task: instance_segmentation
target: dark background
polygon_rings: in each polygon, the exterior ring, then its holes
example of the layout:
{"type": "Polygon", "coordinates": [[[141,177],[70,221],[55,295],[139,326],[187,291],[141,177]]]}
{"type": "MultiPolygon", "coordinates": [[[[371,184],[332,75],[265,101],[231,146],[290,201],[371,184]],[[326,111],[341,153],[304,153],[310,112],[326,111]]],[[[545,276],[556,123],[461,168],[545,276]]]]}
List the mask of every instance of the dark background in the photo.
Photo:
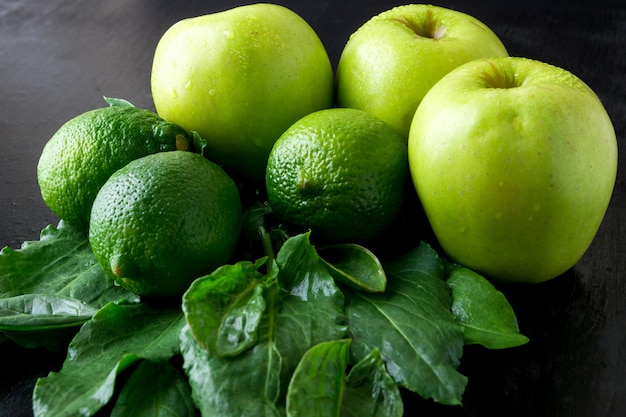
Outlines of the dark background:
{"type": "MultiPolygon", "coordinates": [[[[41,200],[36,178],[36,165],[44,144],[65,121],[90,109],[104,106],[102,95],[125,98],[139,107],[153,109],[150,91],[150,69],[154,49],[162,33],[177,20],[245,4],[230,1],[112,0],[91,1],[49,0],[27,1],[1,0],[0,5],[0,246],[19,247],[24,240],[37,240],[41,229],[58,221],[41,200]]],[[[446,407],[406,395],[406,415],[473,416],[569,416],[573,417],[626,416],[626,264],[625,260],[626,216],[626,177],[620,168],[613,198],[601,229],[586,255],[573,269],[557,279],[538,285],[498,285],[515,309],[522,332],[532,339],[527,346],[494,352],[475,346],[466,348],[460,369],[469,379],[463,407],[446,407]]],[[[589,84],[602,100],[615,126],[623,161],[626,136],[626,1],[458,0],[433,3],[472,14],[494,29],[512,55],[537,59],[568,69],[589,84]]],[[[65,353],[29,350],[7,343],[0,345],[0,416],[30,416],[30,395],[36,378],[59,368],[65,353]]],[[[387,1],[334,1],[278,1],[303,16],[317,31],[335,66],[348,36],[373,15],[402,3],[387,1]]]]}

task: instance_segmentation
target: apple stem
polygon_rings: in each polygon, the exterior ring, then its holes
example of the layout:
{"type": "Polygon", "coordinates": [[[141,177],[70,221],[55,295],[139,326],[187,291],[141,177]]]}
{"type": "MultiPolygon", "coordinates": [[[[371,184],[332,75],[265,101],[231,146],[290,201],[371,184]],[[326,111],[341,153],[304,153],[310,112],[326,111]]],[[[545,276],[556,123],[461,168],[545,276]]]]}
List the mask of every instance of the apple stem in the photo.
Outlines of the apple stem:
{"type": "Polygon", "coordinates": [[[491,66],[493,71],[483,73],[485,79],[489,87],[494,88],[500,88],[504,89],[520,87],[521,83],[517,76],[511,72],[510,76],[508,71],[504,71],[498,67],[491,61],[489,61],[489,65],[491,66]]]}
{"type": "Polygon", "coordinates": [[[418,36],[435,40],[443,38],[446,32],[446,28],[438,24],[437,20],[433,16],[432,11],[428,10],[423,21],[424,22],[414,22],[405,17],[396,17],[391,19],[407,27],[418,36]]]}

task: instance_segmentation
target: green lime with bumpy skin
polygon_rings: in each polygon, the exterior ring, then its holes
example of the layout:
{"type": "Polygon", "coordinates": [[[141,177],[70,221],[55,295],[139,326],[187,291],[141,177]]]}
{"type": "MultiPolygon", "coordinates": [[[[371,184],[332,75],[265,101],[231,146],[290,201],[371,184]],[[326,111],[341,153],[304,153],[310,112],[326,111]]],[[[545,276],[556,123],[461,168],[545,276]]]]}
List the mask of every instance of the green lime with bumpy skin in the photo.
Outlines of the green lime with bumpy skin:
{"type": "Polygon", "coordinates": [[[153,154],[133,161],[113,174],[99,191],[92,208],[89,234],[89,240],[97,260],[107,273],[121,286],[140,295],[160,297],[180,296],[195,278],[209,273],[229,260],[233,253],[239,236],[242,209],[238,188],[222,168],[200,155],[192,152],[173,151],[153,154]]]}
{"type": "Polygon", "coordinates": [[[363,111],[345,108],[334,108],[313,113],[301,119],[284,132],[274,145],[269,157],[266,176],[266,184],[268,199],[273,210],[285,223],[312,230],[312,237],[326,241],[342,243],[361,243],[373,240],[384,232],[396,218],[401,210],[408,173],[407,147],[404,139],[390,125],[363,111]]]}
{"type": "Polygon", "coordinates": [[[153,112],[119,101],[109,107],[94,109],[81,114],[63,124],[46,144],[40,157],[37,170],[38,180],[42,197],[47,206],[59,217],[69,223],[80,228],[87,229],[92,204],[100,188],[113,173],[135,159],[158,152],[176,150],[187,150],[192,145],[192,136],[180,126],[165,121],[153,112]]]}

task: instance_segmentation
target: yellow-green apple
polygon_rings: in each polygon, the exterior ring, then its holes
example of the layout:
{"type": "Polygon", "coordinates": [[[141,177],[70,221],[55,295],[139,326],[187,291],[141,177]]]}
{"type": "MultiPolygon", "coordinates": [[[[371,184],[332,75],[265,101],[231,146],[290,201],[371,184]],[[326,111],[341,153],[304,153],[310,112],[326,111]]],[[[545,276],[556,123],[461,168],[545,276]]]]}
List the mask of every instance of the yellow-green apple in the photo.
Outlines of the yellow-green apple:
{"type": "Polygon", "coordinates": [[[410,4],[393,8],[376,15],[361,26],[351,35],[343,49],[337,66],[336,83],[337,104],[342,107],[350,107],[366,111],[389,123],[406,139],[412,118],[419,103],[428,90],[444,75],[457,66],[475,59],[508,55],[504,46],[496,34],[482,22],[467,14],[454,10],[426,4],[410,4]]]}
{"type": "Polygon", "coordinates": [[[577,263],[591,244],[605,215],[615,183],[617,167],[617,143],[613,125],[602,103],[592,89],[571,72],[546,63],[518,57],[478,60],[462,65],[445,76],[427,93],[417,110],[410,129],[408,146],[411,175],[420,200],[439,243],[450,258],[495,280],[522,282],[542,282],[559,276],[577,263]]]}
{"type": "Polygon", "coordinates": [[[333,71],[326,49],[312,27],[301,17],[287,8],[272,4],[252,4],[210,14],[181,20],[168,29],[159,41],[154,56],[151,79],[152,94],[157,113],[163,118],[198,134],[207,141],[206,156],[249,179],[264,182],[267,157],[275,140],[293,123],[305,115],[333,105],[333,71]]]}

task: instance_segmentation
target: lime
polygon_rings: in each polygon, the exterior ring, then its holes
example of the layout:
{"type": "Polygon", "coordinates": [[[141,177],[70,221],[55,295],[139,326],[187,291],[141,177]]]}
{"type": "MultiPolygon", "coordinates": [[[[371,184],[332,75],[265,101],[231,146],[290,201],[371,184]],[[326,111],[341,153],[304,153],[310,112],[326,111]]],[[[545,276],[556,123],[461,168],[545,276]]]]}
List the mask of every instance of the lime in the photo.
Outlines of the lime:
{"type": "Polygon", "coordinates": [[[299,120],[283,133],[274,145],[269,157],[266,175],[266,184],[268,200],[276,215],[286,223],[298,228],[311,229],[312,236],[325,241],[343,243],[363,243],[380,236],[395,219],[401,210],[408,173],[407,149],[405,141],[390,125],[363,111],[346,108],[333,108],[312,113],[299,120]]]}
{"type": "Polygon", "coordinates": [[[92,204],[98,191],[110,175],[134,159],[157,152],[175,150],[186,150],[191,146],[192,138],[185,130],[176,125],[165,121],[153,112],[130,105],[113,105],[108,107],[95,109],[81,114],[63,124],[46,144],[40,157],[37,170],[38,180],[42,197],[47,206],[59,217],[71,224],[83,229],[87,228],[92,204]]]}
{"type": "Polygon", "coordinates": [[[222,168],[200,155],[192,152],[172,151],[153,154],[134,160],[113,174],[100,189],[92,208],[89,233],[89,240],[97,260],[107,273],[123,287],[140,295],[163,297],[181,295],[195,278],[207,274],[228,261],[234,251],[239,235],[242,209],[238,188],[222,168]]]}

